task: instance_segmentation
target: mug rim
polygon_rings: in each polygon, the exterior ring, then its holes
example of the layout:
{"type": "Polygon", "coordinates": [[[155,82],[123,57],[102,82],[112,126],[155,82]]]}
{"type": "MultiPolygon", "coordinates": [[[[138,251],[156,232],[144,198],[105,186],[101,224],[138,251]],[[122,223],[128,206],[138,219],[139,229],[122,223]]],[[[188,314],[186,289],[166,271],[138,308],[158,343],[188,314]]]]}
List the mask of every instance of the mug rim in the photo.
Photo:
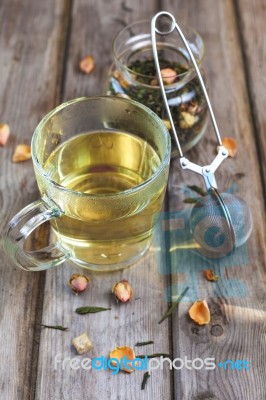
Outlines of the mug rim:
{"type": "Polygon", "coordinates": [[[45,180],[46,180],[53,186],[69,194],[74,194],[82,197],[95,198],[115,198],[122,195],[132,194],[140,190],[148,185],[158,177],[166,166],[169,164],[171,151],[171,140],[169,132],[161,119],[150,109],[144,105],[134,100],[130,99],[120,98],[116,96],[82,96],[84,97],[75,98],[62,103],[53,109],[44,116],[38,124],[35,129],[31,140],[32,156],[33,165],[45,180]],[[63,109],[64,109],[73,104],[86,101],[101,100],[109,100],[114,98],[118,101],[131,104],[146,111],[161,127],[165,133],[166,147],[164,156],[155,172],[145,181],[129,189],[113,193],[100,193],[93,194],[81,192],[66,188],[53,180],[45,171],[39,161],[36,152],[36,140],[42,129],[49,119],[63,109]]]}

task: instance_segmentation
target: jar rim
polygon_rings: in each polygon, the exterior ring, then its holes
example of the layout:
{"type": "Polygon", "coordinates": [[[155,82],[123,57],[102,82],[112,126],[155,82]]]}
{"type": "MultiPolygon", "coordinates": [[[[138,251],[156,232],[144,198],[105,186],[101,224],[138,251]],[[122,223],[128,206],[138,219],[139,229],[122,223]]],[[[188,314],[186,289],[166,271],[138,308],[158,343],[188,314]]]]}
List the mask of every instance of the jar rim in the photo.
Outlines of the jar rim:
{"type": "MultiPolygon", "coordinates": [[[[122,62],[121,63],[120,57],[117,53],[116,48],[115,50],[117,40],[124,32],[129,31],[135,26],[143,24],[149,24],[152,22],[147,19],[135,21],[120,29],[113,38],[112,43],[112,51],[115,61],[120,67],[121,69],[125,71],[130,75],[132,80],[134,81],[134,75],[140,77],[152,80],[152,79],[156,79],[156,75],[152,76],[143,74],[136,72],[127,66],[122,62]]],[[[183,31],[184,27],[187,31],[188,30],[196,36],[200,40],[201,44],[201,48],[199,48],[199,54],[196,58],[198,65],[201,65],[203,59],[205,54],[205,44],[203,39],[201,35],[194,29],[190,25],[179,23],[183,31]]],[[[187,59],[188,63],[188,70],[176,75],[177,78],[179,78],[177,82],[167,85],[168,88],[174,87],[179,84],[181,80],[189,74],[194,75],[195,71],[190,59],[187,59]]],[[[142,85],[147,86],[152,86],[144,83],[141,83],[142,85]]],[[[151,48],[152,47],[152,43],[150,39],[151,48]]],[[[159,87],[159,83],[158,85],[152,87],[159,87]]],[[[147,35],[152,35],[147,32],[147,35]]],[[[133,35],[132,37],[137,36],[133,35]]]]}

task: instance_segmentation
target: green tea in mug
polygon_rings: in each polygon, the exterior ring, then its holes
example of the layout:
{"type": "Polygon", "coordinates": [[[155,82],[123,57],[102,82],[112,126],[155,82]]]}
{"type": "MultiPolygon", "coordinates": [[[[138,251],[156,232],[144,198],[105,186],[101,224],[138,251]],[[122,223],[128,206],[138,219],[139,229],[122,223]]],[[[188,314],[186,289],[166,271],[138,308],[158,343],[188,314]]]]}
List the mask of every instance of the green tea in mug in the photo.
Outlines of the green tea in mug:
{"type": "Polygon", "coordinates": [[[45,165],[44,170],[51,179],[62,186],[72,191],[99,196],[105,196],[105,210],[87,209],[85,213],[79,198],[73,203],[68,204],[64,215],[52,223],[56,226],[56,232],[60,232],[60,240],[70,249],[74,257],[89,263],[98,264],[119,263],[147,248],[151,237],[154,220],[160,209],[165,187],[165,183],[158,187],[149,202],[143,204],[142,199],[138,198],[125,200],[129,202],[128,213],[119,215],[116,202],[110,202],[107,195],[121,193],[131,189],[143,183],[152,176],[159,166],[161,161],[158,155],[150,144],[146,141],[134,135],[117,131],[85,133],[70,139],[57,148],[48,159],[45,165]],[[73,208],[77,210],[75,218],[70,217],[73,208]]]}
{"type": "Polygon", "coordinates": [[[4,240],[6,250],[17,265],[27,270],[38,271],[58,265],[69,259],[80,266],[96,271],[112,271],[130,266],[138,260],[149,247],[162,204],[167,183],[171,148],[170,137],[165,125],[156,114],[140,103],[116,97],[104,96],[74,99],[59,106],[46,115],[36,128],[32,141],[32,161],[41,198],[24,208],[12,219],[7,227],[4,240]],[[30,234],[45,221],[49,221],[52,232],[50,244],[42,249],[32,249],[28,252],[25,243],[30,234]]]}

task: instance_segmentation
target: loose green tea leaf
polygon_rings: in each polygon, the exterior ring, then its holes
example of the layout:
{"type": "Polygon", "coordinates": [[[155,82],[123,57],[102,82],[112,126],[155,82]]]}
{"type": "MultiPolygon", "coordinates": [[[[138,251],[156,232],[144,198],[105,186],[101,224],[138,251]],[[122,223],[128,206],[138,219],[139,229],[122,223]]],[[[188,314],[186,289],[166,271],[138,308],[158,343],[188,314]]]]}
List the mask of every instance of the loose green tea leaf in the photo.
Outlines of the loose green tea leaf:
{"type": "Polygon", "coordinates": [[[206,196],[207,193],[200,187],[195,185],[190,185],[186,187],[190,188],[189,189],[193,191],[202,196],[206,196]]]}
{"type": "Polygon", "coordinates": [[[236,173],[234,174],[234,178],[237,180],[241,179],[246,176],[245,175],[245,174],[241,172],[236,173]]]}
{"type": "Polygon", "coordinates": [[[77,313],[81,315],[91,313],[97,313],[102,311],[111,310],[111,308],[108,308],[87,306],[88,307],[80,307],[75,310],[76,312],[77,313]]]}
{"type": "Polygon", "coordinates": [[[151,344],[154,344],[154,341],[148,341],[144,342],[138,342],[134,345],[137,346],[143,346],[151,344]]]}
{"type": "Polygon", "coordinates": [[[144,374],[141,386],[141,390],[144,390],[148,379],[150,376],[149,372],[145,372],[145,374],[144,374]]]}
{"type": "Polygon", "coordinates": [[[155,354],[145,355],[139,355],[135,357],[137,358],[144,359],[145,357],[150,358],[157,358],[159,357],[170,358],[170,355],[166,353],[153,353],[155,354]]]}
{"type": "Polygon", "coordinates": [[[182,201],[185,203],[198,203],[196,202],[200,199],[196,198],[186,198],[182,201]]]}
{"type": "Polygon", "coordinates": [[[189,288],[188,286],[181,294],[176,301],[172,304],[168,310],[162,318],[158,323],[158,324],[162,323],[165,319],[172,315],[181,300],[185,295],[189,288]]]}
{"type": "Polygon", "coordinates": [[[45,328],[48,328],[58,330],[65,331],[69,329],[69,328],[61,326],[56,326],[46,325],[42,324],[41,326],[45,328]]]}

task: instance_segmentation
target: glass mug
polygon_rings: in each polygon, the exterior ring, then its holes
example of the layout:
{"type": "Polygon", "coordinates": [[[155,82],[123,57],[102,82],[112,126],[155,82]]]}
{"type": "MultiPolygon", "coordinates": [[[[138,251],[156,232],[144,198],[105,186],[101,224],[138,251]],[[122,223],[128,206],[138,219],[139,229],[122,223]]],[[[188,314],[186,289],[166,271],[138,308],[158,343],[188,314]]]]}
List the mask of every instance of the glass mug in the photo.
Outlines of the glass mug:
{"type": "Polygon", "coordinates": [[[139,259],[149,247],[162,204],[167,182],[171,148],[170,137],[168,132],[160,118],[145,106],[134,101],[107,96],[74,99],[61,105],[44,117],[35,130],[32,140],[32,159],[41,198],[26,207],[13,218],[7,227],[4,238],[5,248],[16,264],[26,270],[38,271],[55,266],[68,259],[81,266],[96,271],[109,271],[127,267],[139,259]],[[45,248],[31,251],[26,250],[27,239],[34,230],[45,221],[49,221],[52,228],[54,242],[45,248]]]}
{"type": "MultiPolygon", "coordinates": [[[[113,41],[112,52],[114,63],[111,67],[108,75],[107,94],[135,100],[147,106],[163,119],[171,135],[171,126],[164,107],[153,56],[151,36],[151,23],[148,19],[130,24],[117,33],[113,41]]],[[[157,41],[157,45],[160,67],[167,75],[164,80],[165,89],[174,124],[183,150],[187,151],[197,143],[205,132],[207,125],[207,105],[199,81],[182,40],[176,31],[169,35],[160,37],[157,41]]],[[[181,24],[182,29],[189,43],[194,56],[200,66],[204,56],[204,44],[200,35],[189,26],[181,24]]],[[[178,155],[174,141],[172,147],[172,156],[178,155]]]]}

